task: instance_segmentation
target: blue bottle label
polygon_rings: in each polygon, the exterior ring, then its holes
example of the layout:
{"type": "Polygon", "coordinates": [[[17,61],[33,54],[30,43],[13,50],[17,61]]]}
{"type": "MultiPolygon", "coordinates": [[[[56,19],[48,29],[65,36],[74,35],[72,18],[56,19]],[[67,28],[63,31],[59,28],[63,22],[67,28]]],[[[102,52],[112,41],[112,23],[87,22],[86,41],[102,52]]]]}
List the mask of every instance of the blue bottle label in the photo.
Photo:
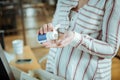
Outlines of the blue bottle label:
{"type": "Polygon", "coordinates": [[[39,34],[38,37],[38,41],[41,43],[46,41],[47,40],[46,33],[42,34],[43,35],[39,34]]]}

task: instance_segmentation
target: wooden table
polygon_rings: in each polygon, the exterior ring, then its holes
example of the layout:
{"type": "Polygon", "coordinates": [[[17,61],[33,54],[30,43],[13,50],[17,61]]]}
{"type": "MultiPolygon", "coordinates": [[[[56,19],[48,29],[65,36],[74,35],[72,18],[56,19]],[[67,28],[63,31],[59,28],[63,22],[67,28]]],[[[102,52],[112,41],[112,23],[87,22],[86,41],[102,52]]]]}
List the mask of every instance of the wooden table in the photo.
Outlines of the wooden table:
{"type": "Polygon", "coordinates": [[[115,57],[119,59],[120,61],[120,46],[119,49],[115,57]]]}
{"type": "Polygon", "coordinates": [[[16,55],[14,61],[13,59],[10,63],[11,65],[16,67],[24,71],[24,72],[28,72],[29,70],[40,69],[41,69],[41,67],[34,55],[30,47],[29,46],[25,46],[24,49],[24,50],[23,54],[16,55]],[[32,62],[30,63],[16,63],[16,59],[17,61],[19,59],[32,59],[32,62]]]}

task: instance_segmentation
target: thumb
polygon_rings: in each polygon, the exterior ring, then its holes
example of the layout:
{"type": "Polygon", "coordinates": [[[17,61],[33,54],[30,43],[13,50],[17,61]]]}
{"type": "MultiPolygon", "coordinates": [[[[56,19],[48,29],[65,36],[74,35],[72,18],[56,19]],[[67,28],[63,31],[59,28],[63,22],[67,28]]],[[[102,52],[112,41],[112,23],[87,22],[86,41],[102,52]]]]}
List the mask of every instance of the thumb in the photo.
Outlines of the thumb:
{"type": "Polygon", "coordinates": [[[53,27],[52,23],[48,23],[48,30],[49,32],[54,30],[54,25],[53,27]]]}

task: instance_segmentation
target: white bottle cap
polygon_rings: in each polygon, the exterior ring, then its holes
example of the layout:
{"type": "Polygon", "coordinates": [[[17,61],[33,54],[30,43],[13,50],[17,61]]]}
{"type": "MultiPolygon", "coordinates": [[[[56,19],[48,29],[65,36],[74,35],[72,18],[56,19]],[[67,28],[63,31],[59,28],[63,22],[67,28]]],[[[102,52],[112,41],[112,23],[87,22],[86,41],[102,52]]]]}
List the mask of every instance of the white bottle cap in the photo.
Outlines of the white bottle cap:
{"type": "Polygon", "coordinates": [[[55,29],[53,32],[47,32],[46,34],[47,40],[53,40],[58,39],[58,33],[55,29]]]}

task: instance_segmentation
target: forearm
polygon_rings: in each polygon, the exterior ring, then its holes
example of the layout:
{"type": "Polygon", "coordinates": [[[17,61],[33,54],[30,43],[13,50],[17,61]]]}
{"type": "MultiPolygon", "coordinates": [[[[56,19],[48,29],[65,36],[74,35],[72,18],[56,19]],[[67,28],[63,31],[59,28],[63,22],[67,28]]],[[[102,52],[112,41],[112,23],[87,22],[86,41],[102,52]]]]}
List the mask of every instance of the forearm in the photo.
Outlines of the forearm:
{"type": "Polygon", "coordinates": [[[75,36],[71,44],[70,45],[77,48],[78,49],[80,49],[84,51],[93,55],[94,55],[105,58],[111,58],[115,55],[117,50],[118,50],[119,45],[114,44],[116,45],[114,46],[111,45],[111,44],[101,40],[94,39],[94,38],[87,35],[79,34],[80,33],[75,33],[75,36]]]}
{"type": "MultiPolygon", "coordinates": [[[[95,37],[91,37],[90,35],[86,34],[85,35],[83,34],[75,33],[75,36],[73,40],[71,45],[79,49],[83,49],[82,50],[94,55],[96,55],[100,57],[107,58],[111,58],[117,53],[120,41],[120,12],[119,14],[120,10],[119,8],[120,6],[119,0],[116,0],[112,2],[110,1],[108,1],[107,5],[106,3],[105,11],[103,19],[103,22],[101,24],[101,33],[97,32],[102,36],[100,37],[102,38],[98,39],[95,37]]],[[[94,32],[93,34],[95,34],[94,32]]]]}

